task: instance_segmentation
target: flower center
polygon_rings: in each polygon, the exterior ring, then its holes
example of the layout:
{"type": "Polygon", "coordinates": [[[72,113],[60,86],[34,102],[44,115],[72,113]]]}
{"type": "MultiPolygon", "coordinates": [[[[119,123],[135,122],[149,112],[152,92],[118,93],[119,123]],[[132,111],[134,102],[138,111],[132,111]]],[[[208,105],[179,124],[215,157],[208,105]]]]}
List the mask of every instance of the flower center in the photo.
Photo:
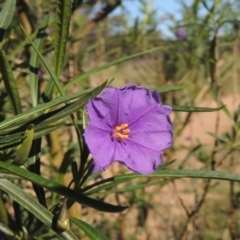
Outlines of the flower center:
{"type": "Polygon", "coordinates": [[[126,127],[128,127],[128,124],[124,123],[125,124],[122,124],[118,126],[117,125],[114,129],[114,131],[113,135],[117,138],[122,139],[127,139],[128,137],[129,132],[130,134],[130,129],[126,127]]]}

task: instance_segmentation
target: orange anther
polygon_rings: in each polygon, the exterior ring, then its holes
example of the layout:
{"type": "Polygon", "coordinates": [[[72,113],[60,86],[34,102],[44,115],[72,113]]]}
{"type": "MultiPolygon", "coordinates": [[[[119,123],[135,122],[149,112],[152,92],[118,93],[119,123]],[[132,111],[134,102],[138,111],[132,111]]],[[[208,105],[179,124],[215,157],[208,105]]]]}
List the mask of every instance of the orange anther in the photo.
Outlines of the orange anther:
{"type": "Polygon", "coordinates": [[[128,137],[128,135],[121,134],[121,139],[127,139],[128,137]]]}
{"type": "Polygon", "coordinates": [[[128,124],[122,124],[120,125],[121,129],[126,129],[124,128],[128,127],[128,124]]]}
{"type": "Polygon", "coordinates": [[[125,134],[126,134],[130,133],[130,129],[129,130],[128,128],[121,131],[125,134]]]}
{"type": "Polygon", "coordinates": [[[121,126],[117,126],[114,128],[114,132],[115,130],[116,132],[121,130],[122,129],[121,126]]]}
{"type": "Polygon", "coordinates": [[[128,137],[128,133],[130,133],[130,129],[126,128],[128,127],[128,124],[124,123],[124,124],[119,125],[121,126],[116,126],[114,129],[114,133],[113,133],[116,138],[123,139],[127,139],[128,137]]]}
{"type": "Polygon", "coordinates": [[[118,132],[115,132],[114,135],[116,138],[121,138],[121,136],[122,134],[118,132]]]}

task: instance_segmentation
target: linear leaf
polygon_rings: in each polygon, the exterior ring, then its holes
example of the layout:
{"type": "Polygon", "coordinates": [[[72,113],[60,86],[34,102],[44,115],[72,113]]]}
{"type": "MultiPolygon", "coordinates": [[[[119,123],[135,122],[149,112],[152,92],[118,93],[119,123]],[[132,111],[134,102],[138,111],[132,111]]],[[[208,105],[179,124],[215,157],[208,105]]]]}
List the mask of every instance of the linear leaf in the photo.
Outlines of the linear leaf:
{"type": "MultiPolygon", "coordinates": [[[[9,236],[14,237],[14,232],[9,228],[2,223],[0,221],[0,232],[2,232],[9,236]]],[[[6,211],[6,208],[5,209],[6,211]]]]}
{"type": "Polygon", "coordinates": [[[111,178],[111,182],[109,184],[109,182],[92,190],[86,192],[87,195],[91,195],[97,193],[102,190],[112,188],[122,183],[131,181],[133,179],[146,177],[153,178],[159,177],[164,178],[168,177],[169,178],[200,178],[215,179],[220,180],[235,181],[240,182],[240,175],[227,172],[214,171],[210,170],[201,170],[181,169],[160,169],[159,171],[158,169],[155,173],[148,175],[143,175],[134,173],[132,174],[127,174],[116,176],[111,178]]]}
{"type": "Polygon", "coordinates": [[[26,170],[13,165],[7,162],[1,162],[0,160],[0,167],[18,176],[20,176],[24,179],[28,180],[35,184],[43,187],[53,192],[55,192],[66,197],[82,204],[96,209],[100,211],[111,212],[120,212],[126,209],[128,207],[121,206],[117,206],[100,201],[90,198],[82,194],[57,183],[44,178],[39,175],[30,172],[26,170]]]}
{"type": "MultiPolygon", "coordinates": [[[[42,139],[40,138],[38,139],[33,141],[31,151],[27,162],[28,170],[35,173],[40,175],[41,173],[40,169],[41,165],[41,147],[42,139]]],[[[38,200],[41,205],[47,208],[47,205],[45,193],[44,189],[40,186],[33,184],[33,189],[35,192],[38,200]]]]}
{"type": "Polygon", "coordinates": [[[94,240],[110,240],[105,236],[98,230],[85,222],[80,220],[81,219],[77,219],[72,217],[70,218],[71,222],[72,222],[76,225],[86,234],[89,239],[94,240]]]}
{"type": "Polygon", "coordinates": [[[165,85],[167,86],[162,86],[162,87],[155,89],[160,93],[162,93],[172,91],[180,90],[184,88],[184,85],[174,86],[169,86],[165,85]]]}
{"type": "Polygon", "coordinates": [[[216,108],[199,107],[191,106],[182,106],[172,105],[172,110],[174,111],[189,112],[211,112],[218,111],[224,108],[226,106],[223,106],[216,108]]]}
{"type": "Polygon", "coordinates": [[[169,183],[169,180],[161,179],[161,180],[153,182],[148,183],[136,184],[130,184],[132,185],[127,184],[124,187],[120,188],[113,188],[107,189],[109,188],[104,189],[104,191],[101,191],[94,194],[95,197],[101,195],[107,195],[113,193],[125,193],[129,191],[134,191],[138,189],[145,189],[147,187],[155,185],[162,186],[167,185],[165,184],[169,183]]]}
{"type": "MultiPolygon", "coordinates": [[[[61,123],[56,124],[56,122],[63,119],[79,109],[85,105],[89,99],[94,97],[101,92],[102,89],[106,86],[106,82],[88,94],[76,101],[51,112],[46,113],[39,116],[33,115],[29,116],[28,118],[24,118],[24,124],[19,126],[19,120],[18,123],[18,127],[13,131],[16,133],[10,133],[14,130],[9,131],[9,129],[1,132],[0,141],[0,150],[1,150],[18,145],[23,140],[24,131],[27,126],[25,125],[33,124],[35,125],[34,132],[35,130],[34,139],[36,139],[45,135],[59,128],[65,124],[64,122],[59,122],[61,123]]],[[[42,105],[38,105],[36,108],[40,107],[42,105]]],[[[19,115],[15,116],[18,117],[19,115]]]]}
{"type": "Polygon", "coordinates": [[[39,124],[39,126],[42,125],[48,125],[55,122],[63,119],[63,118],[68,116],[74,112],[75,112],[81,108],[87,103],[89,99],[90,99],[97,95],[91,93],[87,95],[74,102],[67,105],[63,107],[52,112],[50,112],[41,116],[41,119],[45,118],[45,120],[44,122],[39,124]]]}
{"type": "Polygon", "coordinates": [[[204,178],[221,180],[234,181],[240,182],[240,176],[239,174],[235,174],[228,172],[224,172],[209,170],[201,170],[183,169],[163,169],[165,170],[160,170],[149,176],[152,177],[168,177],[181,178],[185,177],[190,178],[204,178]]]}
{"type": "Polygon", "coordinates": [[[38,113],[39,114],[46,110],[50,108],[66,102],[70,100],[74,99],[83,95],[87,96],[91,96],[89,98],[93,97],[97,95],[102,91],[105,86],[106,82],[100,86],[89,92],[89,90],[86,90],[76,93],[62,97],[57,98],[53,100],[50,102],[39,105],[24,112],[15,116],[9,118],[1,122],[0,123],[0,134],[2,134],[2,130],[12,125],[17,123],[19,126],[20,121],[29,121],[36,118],[36,114],[38,113]]]}
{"type": "MultiPolygon", "coordinates": [[[[112,177],[105,179],[104,179],[100,181],[87,186],[82,189],[82,192],[87,192],[86,194],[90,195],[92,194],[108,188],[110,189],[111,187],[116,185],[114,182],[118,176],[114,177],[112,177]],[[93,189],[94,188],[96,189],[93,189]]],[[[161,165],[157,167],[157,170],[164,169],[171,165],[175,160],[173,160],[169,162],[161,165]]],[[[88,178],[88,181],[94,179],[92,178],[96,178],[96,174],[99,174],[97,173],[93,174],[88,178]]],[[[119,181],[123,181],[120,183],[123,183],[130,180],[123,178],[125,179],[119,181]]],[[[143,175],[142,175],[140,176],[145,176],[143,175]]],[[[147,177],[146,175],[145,177],[147,177]]]]}
{"type": "Polygon", "coordinates": [[[5,54],[4,51],[0,50],[0,71],[1,71],[5,87],[6,90],[10,98],[10,100],[14,110],[14,112],[16,115],[22,112],[22,109],[21,102],[18,90],[17,83],[13,75],[13,73],[11,67],[5,54]]]}
{"type": "Polygon", "coordinates": [[[0,41],[2,41],[4,36],[4,33],[7,28],[11,22],[15,11],[16,0],[7,0],[9,1],[5,1],[4,5],[0,13],[0,41]]]}
{"type": "Polygon", "coordinates": [[[59,77],[63,67],[66,50],[65,51],[68,35],[70,22],[71,16],[71,0],[58,0],[57,3],[57,9],[56,24],[55,35],[56,33],[55,46],[55,53],[54,57],[55,69],[56,76],[59,77]]]}
{"type": "Polygon", "coordinates": [[[104,64],[100,66],[90,70],[74,78],[64,86],[64,88],[65,90],[69,88],[69,87],[77,82],[82,80],[93,74],[110,67],[124,62],[131,59],[156,51],[160,50],[164,47],[156,47],[151,49],[150,49],[146,51],[139,53],[128,56],[123,56],[125,57],[120,58],[109,63],[104,64]]]}
{"type": "Polygon", "coordinates": [[[66,95],[60,82],[55,73],[52,69],[50,65],[47,62],[43,56],[37,48],[30,38],[30,37],[27,36],[26,32],[22,26],[23,33],[24,32],[26,37],[41,60],[46,68],[52,79],[59,92],[61,96],[65,96],[66,95]]]}
{"type": "MultiPolygon", "coordinates": [[[[40,204],[30,195],[26,193],[20,188],[15,185],[8,180],[6,179],[0,179],[0,189],[7,193],[10,197],[21,205],[30,212],[37,218],[47,226],[51,229],[52,227],[53,216],[51,212],[50,212],[40,204]]],[[[58,235],[62,236],[65,239],[78,239],[71,231],[67,231],[58,235]]]]}
{"type": "Polygon", "coordinates": [[[22,142],[19,149],[17,150],[15,158],[13,163],[16,165],[20,166],[24,164],[28,159],[29,155],[32,145],[34,137],[34,124],[31,124],[26,128],[25,133],[25,137],[22,142]]]}
{"type": "MultiPolygon", "coordinates": [[[[32,51],[29,63],[30,71],[30,75],[29,73],[30,80],[29,84],[30,86],[30,90],[32,101],[32,105],[34,108],[37,104],[38,98],[38,79],[39,65],[40,59],[36,51],[32,51]]],[[[47,14],[43,20],[43,21],[33,42],[40,53],[44,44],[44,41],[46,37],[47,36],[45,31],[48,25],[49,19],[49,14],[47,14]]]]}

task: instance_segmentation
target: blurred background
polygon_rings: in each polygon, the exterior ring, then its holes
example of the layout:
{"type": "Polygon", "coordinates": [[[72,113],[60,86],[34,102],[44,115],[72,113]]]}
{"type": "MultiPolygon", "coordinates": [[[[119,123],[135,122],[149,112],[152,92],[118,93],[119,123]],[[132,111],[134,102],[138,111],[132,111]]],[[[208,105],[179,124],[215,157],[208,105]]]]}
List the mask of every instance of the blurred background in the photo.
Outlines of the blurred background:
{"type": "MultiPolygon", "coordinates": [[[[239,110],[240,30],[240,0],[234,0],[115,0],[72,0],[73,10],[68,39],[65,68],[60,77],[61,81],[66,84],[69,80],[101,65],[112,62],[118,59],[154,48],[159,48],[152,52],[109,67],[77,83],[67,90],[71,92],[97,86],[106,80],[113,80],[112,85],[119,87],[131,83],[155,89],[165,86],[178,86],[178,90],[160,94],[163,104],[187,106],[217,107],[223,105],[227,107],[219,112],[207,113],[191,113],[174,112],[172,116],[175,138],[173,147],[164,153],[165,163],[170,163],[169,168],[206,169],[239,173],[240,168],[239,153],[239,110]]],[[[111,239],[135,240],[140,239],[152,240],[209,239],[240,240],[240,192],[239,183],[197,179],[161,179],[156,180],[145,177],[137,180],[130,185],[121,185],[119,190],[107,195],[104,191],[96,197],[114,203],[131,205],[128,210],[120,214],[100,213],[95,210],[78,205],[71,214],[91,224],[111,239]]],[[[47,12],[51,15],[42,53],[50,64],[52,60],[54,37],[53,27],[55,16],[55,0],[44,1],[40,0],[18,0],[16,13],[12,22],[5,35],[3,49],[7,52],[21,91],[21,96],[27,108],[31,106],[28,84],[29,78],[29,68],[28,63],[31,49],[19,25],[20,22],[29,36],[34,36],[47,12]]],[[[45,160],[57,169],[60,165],[54,161],[51,151],[63,155],[70,138],[66,137],[67,130],[56,133],[59,138],[57,146],[47,144],[44,150],[45,160]]],[[[103,178],[126,172],[125,167],[115,164],[102,174],[103,178]]],[[[39,71],[39,82],[43,89],[50,77],[42,64],[39,71]]],[[[5,1],[0,1],[0,8],[5,1]]],[[[4,103],[4,93],[1,99],[4,103]]]]}

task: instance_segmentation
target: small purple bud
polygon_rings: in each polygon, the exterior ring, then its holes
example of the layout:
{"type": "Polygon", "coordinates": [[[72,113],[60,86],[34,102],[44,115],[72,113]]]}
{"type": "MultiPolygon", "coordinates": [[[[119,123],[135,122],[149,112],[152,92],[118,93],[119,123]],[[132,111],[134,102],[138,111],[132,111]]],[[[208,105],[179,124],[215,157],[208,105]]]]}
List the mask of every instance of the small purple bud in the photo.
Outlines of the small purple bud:
{"type": "Polygon", "coordinates": [[[40,70],[38,70],[38,78],[41,78],[43,76],[43,72],[40,70]]]}
{"type": "Polygon", "coordinates": [[[186,30],[184,26],[180,26],[177,31],[177,38],[180,40],[185,40],[186,38],[186,30]]]}

